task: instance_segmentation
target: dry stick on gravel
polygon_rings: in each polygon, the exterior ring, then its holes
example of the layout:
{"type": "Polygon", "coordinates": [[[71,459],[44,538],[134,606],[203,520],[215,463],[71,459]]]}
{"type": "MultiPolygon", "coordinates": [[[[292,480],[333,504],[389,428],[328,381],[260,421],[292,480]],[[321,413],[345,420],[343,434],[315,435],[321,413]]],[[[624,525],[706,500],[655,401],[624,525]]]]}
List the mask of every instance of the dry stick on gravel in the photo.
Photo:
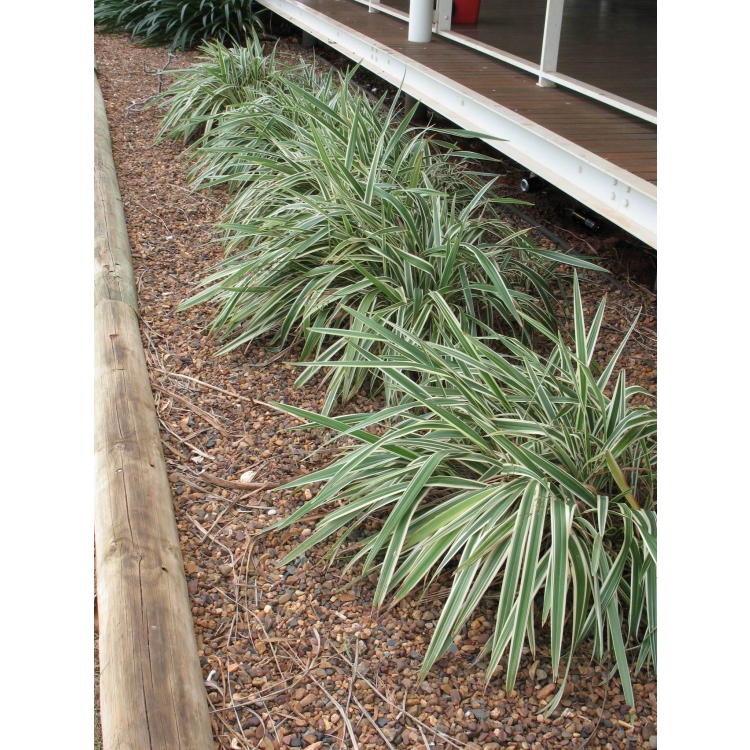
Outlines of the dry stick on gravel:
{"type": "MultiPolygon", "coordinates": [[[[289,678],[285,677],[279,662],[273,643],[288,643],[288,639],[270,638],[262,622],[255,613],[244,606],[238,599],[234,599],[222,589],[215,586],[213,588],[229,601],[242,608],[257,620],[264,634],[263,642],[269,644],[280,678],[278,682],[284,685],[278,689],[267,693],[258,692],[256,697],[246,703],[239,703],[236,707],[244,707],[257,702],[262,702],[272,697],[289,691],[303,680],[314,666],[319,650],[313,656],[308,665],[298,660],[303,669],[302,673],[291,678],[293,682],[289,683],[289,678]]],[[[251,629],[248,620],[248,631],[251,629]]],[[[228,708],[218,710],[228,710],[228,708]]]]}
{"type": "Polygon", "coordinates": [[[356,696],[352,696],[355,702],[359,708],[364,717],[369,721],[383,739],[390,750],[395,750],[394,746],[390,743],[388,739],[367,710],[357,698],[356,696]]]}
{"type": "Polygon", "coordinates": [[[202,544],[206,538],[212,539],[211,541],[220,546],[228,552],[230,556],[230,563],[233,568],[234,566],[234,556],[230,549],[220,541],[219,541],[217,537],[209,534],[207,530],[196,520],[187,514],[186,514],[189,520],[200,530],[203,535],[200,540],[202,544]]]}
{"type": "Polygon", "coordinates": [[[346,705],[346,711],[348,712],[353,690],[354,682],[356,678],[358,666],[359,640],[358,634],[356,634],[355,643],[355,651],[354,664],[351,677],[346,705]]]}
{"type": "MultiPolygon", "coordinates": [[[[208,530],[207,536],[219,522],[226,512],[236,505],[239,502],[240,498],[238,497],[231,502],[221,512],[208,530]]],[[[260,490],[260,488],[249,493],[244,499],[258,493],[260,490]]],[[[241,566],[241,560],[240,563],[241,566]]]]}
{"type": "Polygon", "coordinates": [[[198,479],[226,489],[244,490],[263,489],[273,489],[280,486],[281,482],[260,483],[256,482],[251,482],[245,483],[226,480],[212,475],[205,472],[196,475],[198,479]]]}
{"type": "MultiPolygon", "coordinates": [[[[227,502],[227,498],[207,491],[193,480],[185,473],[187,470],[181,462],[178,467],[183,469],[183,473],[173,472],[170,476],[170,480],[175,483],[180,482],[185,484],[210,498],[223,502],[227,502]]],[[[261,510],[269,510],[271,506],[263,505],[253,505],[244,507],[261,510]]],[[[244,500],[251,494],[255,494],[255,490],[247,495],[240,497],[237,502],[244,500]]],[[[171,458],[169,463],[176,463],[171,458]]],[[[184,455],[179,458],[185,459],[184,455]]],[[[170,444],[166,444],[168,448],[170,444]]]]}
{"type": "Polygon", "coordinates": [[[162,217],[148,209],[135,199],[135,203],[141,207],[145,211],[152,216],[160,221],[163,225],[166,231],[168,236],[172,236],[172,232],[166,223],[162,218],[162,217]]]}
{"type": "Polygon", "coordinates": [[[229,433],[225,430],[221,426],[215,418],[207,412],[194,404],[188,399],[172,392],[152,382],[152,388],[153,388],[182,403],[197,414],[216,429],[225,437],[229,438],[229,433]]]}
{"type": "Polygon", "coordinates": [[[131,111],[140,112],[140,109],[133,109],[142,106],[154,99],[162,92],[163,82],[162,75],[167,69],[173,60],[178,58],[173,53],[168,53],[168,58],[166,63],[163,68],[150,71],[144,66],[144,73],[154,73],[157,75],[158,83],[157,93],[141,100],[135,100],[126,108],[126,119],[131,111]]]}
{"type": "MultiPolygon", "coordinates": [[[[361,679],[368,684],[374,693],[379,696],[382,700],[393,708],[404,714],[404,718],[424,727],[429,731],[433,732],[445,742],[452,745],[457,748],[465,747],[466,743],[455,740],[429,726],[415,717],[405,711],[390,699],[381,693],[373,683],[363,675],[359,675],[361,679]]],[[[335,643],[328,639],[333,650],[339,658],[343,659],[352,668],[353,664],[344,654],[344,652],[338,650],[335,643]]]]}
{"type": "MultiPolygon", "coordinates": [[[[354,750],[359,750],[357,739],[346,711],[342,705],[333,697],[313,674],[309,674],[309,678],[315,683],[328,699],[336,708],[343,720],[347,730],[349,732],[354,750]]],[[[290,656],[292,660],[301,665],[303,664],[299,658],[292,652],[290,656]]]]}
{"type": "MultiPolygon", "coordinates": [[[[214,457],[200,450],[189,442],[189,437],[181,437],[170,428],[166,421],[160,418],[159,420],[163,428],[177,439],[178,443],[186,445],[192,449],[192,450],[205,458],[213,461],[214,457]]],[[[201,430],[194,434],[198,434],[206,430],[201,430]]]]}
{"type": "Polygon", "coordinates": [[[167,442],[162,439],[161,442],[162,446],[167,448],[167,449],[181,460],[185,460],[186,456],[173,447],[167,442]]]}
{"type": "Polygon", "coordinates": [[[205,382],[194,377],[168,371],[161,368],[154,368],[165,374],[169,377],[173,377],[188,380],[230,396],[240,400],[246,401],[254,405],[258,403],[263,404],[263,402],[259,402],[249,397],[243,396],[205,382]]]}
{"type": "Polygon", "coordinates": [[[426,750],[430,750],[430,748],[436,743],[432,742],[432,743],[428,741],[422,728],[418,723],[417,727],[419,731],[425,745],[426,750]]]}

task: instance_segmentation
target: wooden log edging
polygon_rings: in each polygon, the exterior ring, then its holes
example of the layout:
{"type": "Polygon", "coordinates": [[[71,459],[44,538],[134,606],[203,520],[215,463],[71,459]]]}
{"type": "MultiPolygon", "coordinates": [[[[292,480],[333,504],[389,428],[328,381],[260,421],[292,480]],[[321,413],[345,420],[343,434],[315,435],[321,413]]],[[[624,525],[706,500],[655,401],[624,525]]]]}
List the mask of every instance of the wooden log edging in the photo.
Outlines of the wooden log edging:
{"type": "Polygon", "coordinates": [[[95,70],[95,532],[100,662],[100,709],[104,750],[210,750],[214,748],[205,690],[199,662],[182,557],[149,377],[139,329],[137,298],[125,219],[115,170],[104,101],[95,70]]]}

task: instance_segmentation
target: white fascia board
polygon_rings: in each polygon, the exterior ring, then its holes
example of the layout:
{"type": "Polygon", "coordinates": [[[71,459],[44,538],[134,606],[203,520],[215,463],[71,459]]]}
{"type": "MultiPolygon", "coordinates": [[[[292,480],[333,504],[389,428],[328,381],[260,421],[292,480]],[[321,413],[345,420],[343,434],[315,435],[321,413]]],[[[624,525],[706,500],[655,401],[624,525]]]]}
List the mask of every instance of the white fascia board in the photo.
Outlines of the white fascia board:
{"type": "Polygon", "coordinates": [[[484,141],[652,247],[657,248],[656,217],[657,187],[505,107],[296,0],[257,0],[260,4],[275,12],[392,84],[396,86],[463,128],[489,135],[484,141]]]}

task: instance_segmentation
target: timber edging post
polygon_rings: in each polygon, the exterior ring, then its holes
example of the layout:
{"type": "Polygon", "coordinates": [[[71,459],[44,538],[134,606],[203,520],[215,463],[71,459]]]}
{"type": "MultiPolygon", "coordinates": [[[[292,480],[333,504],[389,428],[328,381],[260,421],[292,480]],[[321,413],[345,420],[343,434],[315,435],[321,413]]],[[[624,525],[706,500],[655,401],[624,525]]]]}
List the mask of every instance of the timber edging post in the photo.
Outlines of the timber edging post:
{"type": "Polygon", "coordinates": [[[95,67],[95,269],[94,273],[95,359],[95,531],[100,662],[100,710],[104,750],[214,750],[204,683],[200,667],[178,533],[145,356],[139,330],[137,298],[124,213],[115,170],[105,106],[95,67]]]}

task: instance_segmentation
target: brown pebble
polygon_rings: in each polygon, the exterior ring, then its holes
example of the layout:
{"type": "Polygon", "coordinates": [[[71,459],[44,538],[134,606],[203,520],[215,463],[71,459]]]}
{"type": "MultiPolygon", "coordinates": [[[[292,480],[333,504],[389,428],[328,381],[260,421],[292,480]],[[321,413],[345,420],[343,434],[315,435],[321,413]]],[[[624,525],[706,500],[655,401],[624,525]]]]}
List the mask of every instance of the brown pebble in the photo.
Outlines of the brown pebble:
{"type": "Polygon", "coordinates": [[[539,690],[536,697],[540,700],[545,699],[549,696],[554,693],[556,689],[556,685],[552,684],[548,684],[539,690]]]}

